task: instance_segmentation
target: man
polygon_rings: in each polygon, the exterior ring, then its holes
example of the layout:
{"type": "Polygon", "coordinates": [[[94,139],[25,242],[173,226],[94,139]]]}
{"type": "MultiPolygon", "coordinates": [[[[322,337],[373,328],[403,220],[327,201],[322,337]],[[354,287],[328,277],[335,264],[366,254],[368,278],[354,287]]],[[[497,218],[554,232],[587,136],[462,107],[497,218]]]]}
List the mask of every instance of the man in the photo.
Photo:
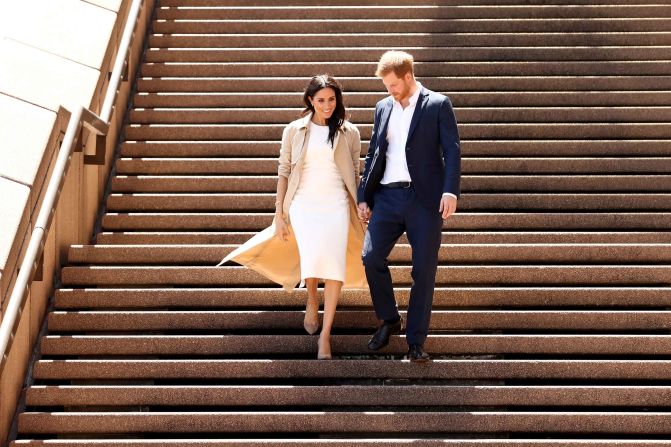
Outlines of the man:
{"type": "Polygon", "coordinates": [[[423,363],[431,360],[423,347],[428,334],[443,220],[455,213],[460,190],[460,145],[456,121],[450,99],[425,88],[415,80],[412,55],[399,51],[388,51],[380,59],[375,76],[381,78],[390,95],[376,104],[374,125],[361,183],[358,190],[358,211],[360,220],[369,222],[365,238],[362,256],[376,315],[383,323],[369,341],[368,348],[376,351],[388,344],[390,335],[401,333],[402,324],[395,299],[387,257],[400,236],[405,231],[412,249],[412,280],[406,326],[406,340],[409,347],[408,356],[411,361],[423,363]]]}

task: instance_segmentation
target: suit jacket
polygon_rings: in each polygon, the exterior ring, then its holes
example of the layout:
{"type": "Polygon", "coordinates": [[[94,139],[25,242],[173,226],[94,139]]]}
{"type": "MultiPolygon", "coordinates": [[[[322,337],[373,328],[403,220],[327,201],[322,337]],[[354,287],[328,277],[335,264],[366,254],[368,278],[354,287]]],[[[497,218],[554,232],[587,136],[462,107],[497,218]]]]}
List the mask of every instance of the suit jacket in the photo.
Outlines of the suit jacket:
{"type": "MultiPolygon", "coordinates": [[[[348,241],[346,256],[346,271],[344,288],[365,288],[367,284],[361,257],[364,235],[363,227],[357,216],[355,201],[359,173],[361,145],[359,131],[353,124],[346,121],[338,131],[334,143],[334,160],[347,189],[350,203],[348,241]]],[[[286,242],[281,241],[275,234],[275,222],[271,226],[261,231],[225,257],[219,265],[231,260],[254,270],[284,287],[286,291],[291,291],[301,280],[299,252],[293,229],[290,224],[290,234],[286,242]]],[[[284,130],[279,158],[278,175],[288,177],[288,187],[283,204],[283,212],[288,220],[290,206],[299,183],[309,137],[309,124],[311,114],[289,124],[284,130]]]]}
{"type": "MultiPolygon", "coordinates": [[[[460,197],[461,154],[459,137],[455,115],[450,100],[445,96],[422,87],[411,122],[405,149],[407,163],[411,179],[419,199],[425,207],[438,209],[443,193],[448,192],[460,197]]],[[[361,182],[357,194],[357,202],[366,202],[372,210],[374,204],[374,195],[384,174],[388,144],[387,137],[387,128],[393,105],[393,97],[389,96],[376,104],[374,125],[361,182]]]]}

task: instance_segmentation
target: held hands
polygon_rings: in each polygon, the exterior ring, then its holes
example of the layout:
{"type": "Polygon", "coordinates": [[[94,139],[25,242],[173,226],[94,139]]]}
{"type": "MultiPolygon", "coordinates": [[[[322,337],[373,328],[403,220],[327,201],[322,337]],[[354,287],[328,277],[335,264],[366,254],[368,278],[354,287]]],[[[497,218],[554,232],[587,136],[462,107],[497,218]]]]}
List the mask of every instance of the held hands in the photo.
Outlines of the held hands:
{"type": "Polygon", "coordinates": [[[371,216],[372,211],[371,210],[368,206],[366,202],[362,202],[358,204],[358,209],[357,207],[358,215],[359,219],[364,223],[368,223],[369,220],[371,216]]]}
{"type": "Polygon", "coordinates": [[[281,214],[276,215],[275,222],[275,234],[281,241],[286,242],[288,241],[288,237],[290,233],[288,226],[286,222],[281,214]]]}
{"type": "Polygon", "coordinates": [[[453,197],[448,195],[444,195],[441,199],[439,208],[439,212],[441,213],[443,219],[446,219],[452,215],[456,211],[457,205],[457,199],[453,197]]]}

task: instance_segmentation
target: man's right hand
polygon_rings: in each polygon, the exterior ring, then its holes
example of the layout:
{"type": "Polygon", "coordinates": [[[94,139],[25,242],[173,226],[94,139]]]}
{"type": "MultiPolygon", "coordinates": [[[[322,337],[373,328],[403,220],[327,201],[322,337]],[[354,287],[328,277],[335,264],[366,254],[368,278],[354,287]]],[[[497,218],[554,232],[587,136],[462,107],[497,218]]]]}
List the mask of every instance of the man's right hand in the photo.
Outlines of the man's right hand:
{"type": "Polygon", "coordinates": [[[358,204],[358,216],[361,221],[367,224],[369,220],[372,212],[370,208],[368,206],[366,202],[362,202],[358,204]]]}

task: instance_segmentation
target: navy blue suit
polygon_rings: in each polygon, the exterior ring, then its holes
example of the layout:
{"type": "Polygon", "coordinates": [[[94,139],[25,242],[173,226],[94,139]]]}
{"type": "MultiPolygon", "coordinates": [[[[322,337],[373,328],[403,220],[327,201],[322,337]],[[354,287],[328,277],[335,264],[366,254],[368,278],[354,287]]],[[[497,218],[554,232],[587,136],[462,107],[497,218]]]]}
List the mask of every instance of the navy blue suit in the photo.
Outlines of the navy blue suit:
{"type": "Polygon", "coordinates": [[[456,120],[450,100],[446,97],[422,87],[410,125],[405,151],[407,164],[412,183],[411,188],[389,189],[380,187],[380,182],[384,174],[388,144],[386,136],[393,103],[392,97],[381,100],[376,106],[373,130],[361,182],[358,191],[358,201],[367,203],[373,211],[365,237],[362,256],[377,318],[383,320],[394,320],[398,315],[387,258],[399,237],[406,231],[412,250],[412,283],[406,328],[408,345],[417,344],[423,345],[428,333],[443,222],[439,209],[441,197],[446,192],[460,196],[460,146],[456,120]]]}

